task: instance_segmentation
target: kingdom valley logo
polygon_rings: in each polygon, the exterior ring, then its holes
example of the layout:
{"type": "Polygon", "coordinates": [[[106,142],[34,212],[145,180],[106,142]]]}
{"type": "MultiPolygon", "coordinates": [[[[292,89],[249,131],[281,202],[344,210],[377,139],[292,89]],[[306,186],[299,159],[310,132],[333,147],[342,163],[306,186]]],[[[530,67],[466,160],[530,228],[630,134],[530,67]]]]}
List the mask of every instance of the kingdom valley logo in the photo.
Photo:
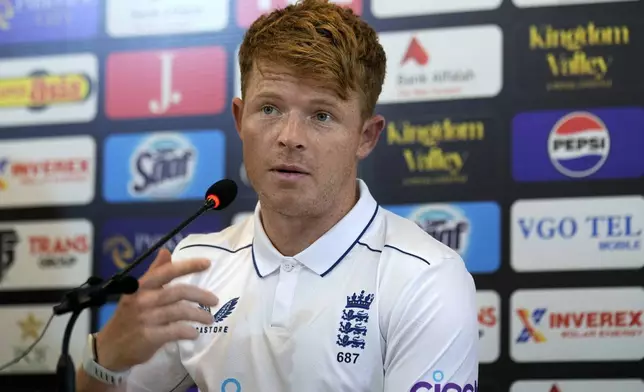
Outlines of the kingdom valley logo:
{"type": "Polygon", "coordinates": [[[379,38],[387,54],[387,73],[379,101],[380,104],[488,97],[498,95],[502,86],[502,31],[497,25],[481,25],[477,26],[406,31],[386,32],[379,34],[379,38]],[[446,45],[447,40],[452,43],[446,45]]]}
{"type": "Polygon", "coordinates": [[[400,152],[404,160],[406,169],[411,176],[397,175],[404,186],[417,185],[464,183],[468,181],[468,174],[463,171],[470,155],[468,147],[469,143],[482,142],[485,138],[485,124],[481,121],[464,121],[458,122],[446,117],[443,121],[419,122],[413,123],[407,120],[389,122],[386,132],[387,146],[402,146],[400,152]]]}
{"type": "Polygon", "coordinates": [[[605,88],[613,87],[613,82],[611,74],[615,60],[613,56],[606,54],[606,49],[616,47],[631,45],[631,30],[627,25],[599,26],[591,21],[584,25],[580,25],[568,28],[560,28],[550,25],[530,25],[529,30],[529,48],[533,51],[543,51],[545,64],[549,73],[549,77],[545,87],[547,91],[605,88]],[[594,49],[591,55],[588,49],[594,49]]]}

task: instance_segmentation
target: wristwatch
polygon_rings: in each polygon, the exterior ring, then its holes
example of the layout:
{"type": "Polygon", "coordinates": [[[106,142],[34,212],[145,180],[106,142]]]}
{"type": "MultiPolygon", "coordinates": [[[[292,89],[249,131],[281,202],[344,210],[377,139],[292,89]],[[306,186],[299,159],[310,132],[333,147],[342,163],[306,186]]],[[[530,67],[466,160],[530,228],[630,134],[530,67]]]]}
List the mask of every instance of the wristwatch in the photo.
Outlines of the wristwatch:
{"type": "Polygon", "coordinates": [[[119,372],[115,372],[102,367],[98,362],[98,357],[96,347],[96,341],[95,334],[92,333],[88,335],[87,343],[84,351],[83,360],[83,368],[88,375],[106,384],[114,386],[119,386],[123,384],[130,372],[130,370],[119,372]]]}

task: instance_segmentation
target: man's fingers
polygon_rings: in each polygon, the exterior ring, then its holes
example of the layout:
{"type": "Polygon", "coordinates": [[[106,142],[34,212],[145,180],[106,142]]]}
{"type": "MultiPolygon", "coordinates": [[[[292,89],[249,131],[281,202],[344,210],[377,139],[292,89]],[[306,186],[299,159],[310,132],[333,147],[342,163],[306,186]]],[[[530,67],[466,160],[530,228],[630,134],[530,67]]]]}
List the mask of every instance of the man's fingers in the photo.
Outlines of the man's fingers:
{"type": "Polygon", "coordinates": [[[148,329],[149,340],[160,346],[166,343],[181,340],[196,340],[199,336],[199,332],[193,327],[185,323],[180,322],[177,322],[162,326],[153,327],[148,329]]]}
{"type": "MultiPolygon", "coordinates": [[[[199,287],[187,284],[176,284],[162,290],[150,291],[155,294],[149,300],[153,302],[148,305],[156,307],[169,305],[182,300],[210,306],[216,306],[219,300],[216,295],[199,287]]],[[[146,302],[149,301],[146,297],[146,302]]]]}
{"type": "Polygon", "coordinates": [[[200,323],[206,325],[212,324],[214,320],[212,315],[194,305],[184,302],[178,302],[167,306],[156,308],[150,312],[146,318],[150,325],[158,327],[180,321],[191,321],[200,323]]]}
{"type": "Polygon", "coordinates": [[[140,288],[147,289],[154,289],[159,288],[176,278],[193,273],[200,272],[206,269],[210,266],[210,261],[207,259],[192,259],[174,263],[168,263],[147,272],[140,280],[140,288]]]}
{"type": "Polygon", "coordinates": [[[168,249],[164,248],[161,248],[157,254],[157,255],[154,260],[151,264],[147,271],[149,271],[171,262],[171,253],[168,249]]]}

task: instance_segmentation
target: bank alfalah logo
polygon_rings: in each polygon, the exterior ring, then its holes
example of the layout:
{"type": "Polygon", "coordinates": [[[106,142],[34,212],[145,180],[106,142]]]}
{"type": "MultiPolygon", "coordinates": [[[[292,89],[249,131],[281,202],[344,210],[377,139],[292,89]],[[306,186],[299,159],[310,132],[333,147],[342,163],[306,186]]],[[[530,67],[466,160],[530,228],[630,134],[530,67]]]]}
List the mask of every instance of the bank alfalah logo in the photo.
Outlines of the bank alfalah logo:
{"type": "Polygon", "coordinates": [[[341,347],[359,348],[364,350],[365,346],[365,341],[362,337],[366,336],[369,316],[368,312],[374,299],[374,294],[365,295],[365,291],[363,289],[358,296],[355,292],[352,296],[347,296],[347,300],[345,308],[342,313],[336,344],[341,347]]]}

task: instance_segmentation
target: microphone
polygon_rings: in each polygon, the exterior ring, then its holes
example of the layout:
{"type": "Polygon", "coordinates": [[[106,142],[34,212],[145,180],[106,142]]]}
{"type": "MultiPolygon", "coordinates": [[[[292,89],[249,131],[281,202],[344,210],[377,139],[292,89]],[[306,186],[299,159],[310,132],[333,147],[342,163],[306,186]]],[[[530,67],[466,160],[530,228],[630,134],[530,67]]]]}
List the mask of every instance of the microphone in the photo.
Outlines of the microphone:
{"type": "Polygon", "coordinates": [[[66,293],[62,301],[54,307],[54,315],[60,315],[72,312],[64,334],[62,351],[57,366],[59,392],[75,392],[75,369],[72,359],[68,352],[70,339],[74,324],[83,309],[102,306],[106,303],[109,296],[119,294],[132,294],[139,289],[138,279],[127,274],[151,254],[157,250],[183,229],[208,210],[221,210],[229,206],[237,196],[237,185],[233,180],[223,179],[210,186],[205,194],[204,204],[191,216],[181,223],[134,260],[129,266],[113,276],[105,283],[101,278],[93,276],[80,286],[66,293]]]}

